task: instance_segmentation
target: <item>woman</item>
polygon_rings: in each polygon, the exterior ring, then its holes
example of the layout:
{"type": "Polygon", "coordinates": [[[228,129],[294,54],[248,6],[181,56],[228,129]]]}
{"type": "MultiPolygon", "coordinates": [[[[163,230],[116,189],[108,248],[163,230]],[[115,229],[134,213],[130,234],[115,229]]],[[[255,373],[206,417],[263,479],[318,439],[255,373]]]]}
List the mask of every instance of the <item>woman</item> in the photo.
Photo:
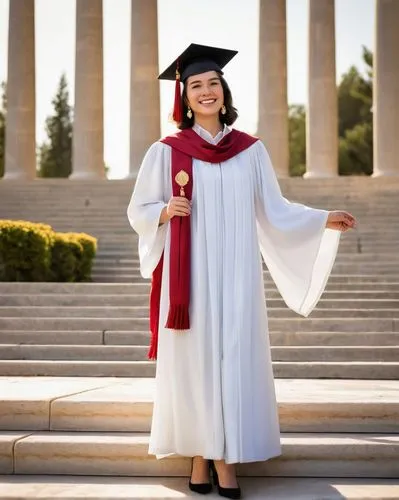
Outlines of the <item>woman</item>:
{"type": "Polygon", "coordinates": [[[340,233],[354,227],[355,219],[347,212],[329,212],[288,202],[281,194],[267,151],[260,140],[230,128],[238,116],[221,69],[237,52],[193,44],[158,78],[176,80],[174,117],[181,131],[152,145],[143,160],[128,209],[129,222],[139,235],[140,270],[143,277],[153,278],[150,307],[152,338],[150,358],[157,358],[156,387],[149,453],[161,458],[173,454],[193,457],[190,488],[199,493],[210,493],[209,471],[212,470],[220,495],[229,498],[241,498],[233,464],[266,460],[281,454],[279,425],[269,344],[261,255],[285,302],[292,309],[305,317],[309,314],[322,294],[336,255],[340,233]],[[180,80],[185,85],[180,97],[180,80]]]}

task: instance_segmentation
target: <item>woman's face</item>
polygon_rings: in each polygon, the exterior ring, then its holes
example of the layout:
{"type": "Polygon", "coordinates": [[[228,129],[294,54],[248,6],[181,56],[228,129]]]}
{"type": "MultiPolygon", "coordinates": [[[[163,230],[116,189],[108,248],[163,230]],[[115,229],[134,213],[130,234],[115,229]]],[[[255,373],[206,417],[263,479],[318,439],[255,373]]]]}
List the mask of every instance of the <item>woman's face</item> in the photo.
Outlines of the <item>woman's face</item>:
{"type": "Polygon", "coordinates": [[[210,71],[198,75],[194,75],[189,77],[186,82],[186,92],[188,103],[194,114],[197,115],[209,116],[217,114],[218,115],[221,108],[224,103],[224,97],[222,85],[219,76],[216,71],[210,71]]]}

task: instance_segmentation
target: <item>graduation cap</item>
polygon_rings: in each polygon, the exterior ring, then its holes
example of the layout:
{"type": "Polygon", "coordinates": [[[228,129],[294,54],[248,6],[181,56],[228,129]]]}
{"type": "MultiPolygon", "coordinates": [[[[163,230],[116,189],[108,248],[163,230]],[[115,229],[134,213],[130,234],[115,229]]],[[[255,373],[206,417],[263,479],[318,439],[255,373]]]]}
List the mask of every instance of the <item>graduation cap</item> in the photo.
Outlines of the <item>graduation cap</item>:
{"type": "Polygon", "coordinates": [[[184,52],[179,55],[177,59],[158,76],[158,79],[175,81],[175,98],[173,114],[173,119],[177,122],[181,122],[183,112],[181,99],[180,82],[184,83],[187,78],[191,76],[209,71],[216,71],[223,75],[222,69],[238,52],[238,51],[196,44],[192,43],[186,48],[184,52]]]}

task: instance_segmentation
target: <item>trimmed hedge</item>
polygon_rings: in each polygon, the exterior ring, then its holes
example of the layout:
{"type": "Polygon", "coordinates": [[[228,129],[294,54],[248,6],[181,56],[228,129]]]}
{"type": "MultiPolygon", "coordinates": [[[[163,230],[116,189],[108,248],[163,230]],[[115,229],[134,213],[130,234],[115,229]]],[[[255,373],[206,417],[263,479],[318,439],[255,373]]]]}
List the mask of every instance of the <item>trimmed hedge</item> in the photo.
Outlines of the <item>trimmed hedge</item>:
{"type": "Polygon", "coordinates": [[[55,232],[52,227],[46,224],[23,221],[0,220],[0,281],[48,281],[65,282],[90,281],[92,266],[97,250],[97,239],[85,233],[63,233],[55,232]]]}
{"type": "Polygon", "coordinates": [[[79,243],[81,250],[80,256],[78,260],[77,273],[77,281],[87,281],[91,279],[92,266],[96,255],[97,247],[97,240],[96,238],[85,233],[66,233],[66,236],[72,241],[79,243]]]}

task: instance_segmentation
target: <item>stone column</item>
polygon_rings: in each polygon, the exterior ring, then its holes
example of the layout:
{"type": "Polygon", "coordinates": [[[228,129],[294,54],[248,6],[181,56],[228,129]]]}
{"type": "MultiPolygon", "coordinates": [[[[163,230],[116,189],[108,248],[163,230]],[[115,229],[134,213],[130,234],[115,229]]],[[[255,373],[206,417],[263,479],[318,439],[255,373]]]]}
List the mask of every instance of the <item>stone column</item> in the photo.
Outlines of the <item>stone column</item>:
{"type": "Polygon", "coordinates": [[[9,29],[7,99],[6,143],[5,152],[5,179],[33,179],[36,174],[35,131],[35,44],[34,21],[34,0],[14,0],[9,2],[9,29]]]}
{"type": "Polygon", "coordinates": [[[309,0],[309,53],[308,96],[307,125],[307,171],[303,177],[309,178],[318,177],[334,177],[338,175],[338,112],[336,78],[335,45],[335,23],[334,0],[309,0]]]}
{"type": "Polygon", "coordinates": [[[157,13],[157,0],[131,0],[131,66],[130,89],[130,170],[129,177],[135,177],[142,161],[144,155],[149,146],[160,138],[160,103],[158,73],[158,36],[157,13]]]}
{"type": "Polygon", "coordinates": [[[399,176],[399,29],[399,0],[376,0],[376,11],[374,64],[373,113],[374,125],[373,129],[374,137],[374,176],[399,176]]]}
{"type": "Polygon", "coordinates": [[[103,140],[103,25],[102,0],[76,0],[76,42],[74,123],[73,132],[73,170],[70,179],[94,179],[105,178],[103,151],[104,147],[103,140]]]}
{"type": "Polygon", "coordinates": [[[276,174],[281,178],[289,175],[288,113],[287,94],[287,55],[286,32],[286,0],[260,0],[259,25],[259,109],[258,136],[265,142],[272,160],[276,174]]]}

